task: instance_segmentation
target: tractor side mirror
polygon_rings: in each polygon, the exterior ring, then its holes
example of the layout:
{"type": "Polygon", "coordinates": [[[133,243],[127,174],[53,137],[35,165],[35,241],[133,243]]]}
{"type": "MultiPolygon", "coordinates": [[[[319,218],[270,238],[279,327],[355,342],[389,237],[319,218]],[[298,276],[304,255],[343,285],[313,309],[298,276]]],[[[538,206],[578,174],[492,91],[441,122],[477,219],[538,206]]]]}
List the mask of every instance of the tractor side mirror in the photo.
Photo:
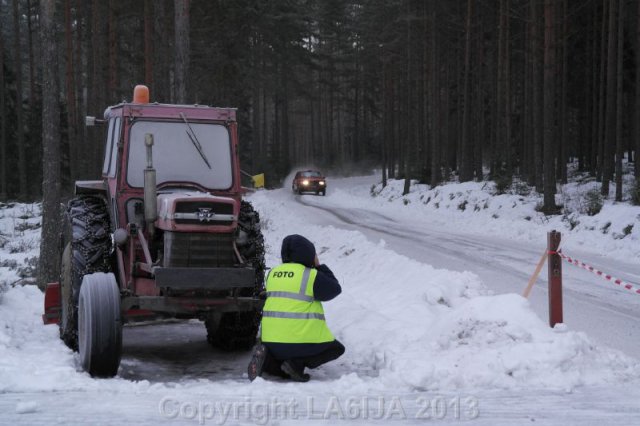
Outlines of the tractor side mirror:
{"type": "Polygon", "coordinates": [[[94,116],[86,116],[85,121],[86,126],[89,127],[93,127],[99,125],[101,125],[105,123],[105,120],[98,119],[94,116]]]}

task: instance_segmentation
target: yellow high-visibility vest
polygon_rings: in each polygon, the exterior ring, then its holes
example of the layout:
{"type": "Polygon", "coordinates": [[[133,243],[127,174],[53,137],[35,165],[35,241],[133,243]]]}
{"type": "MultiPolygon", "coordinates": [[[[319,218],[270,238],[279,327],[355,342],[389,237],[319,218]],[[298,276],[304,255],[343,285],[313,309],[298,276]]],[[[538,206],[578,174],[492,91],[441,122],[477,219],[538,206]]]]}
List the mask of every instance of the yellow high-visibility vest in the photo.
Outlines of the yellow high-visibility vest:
{"type": "Polygon", "coordinates": [[[266,290],[267,298],[263,309],[261,338],[262,342],[287,343],[321,343],[335,340],[326,324],[322,304],[313,298],[313,287],[318,270],[295,263],[285,263],[272,269],[267,277],[266,290]]]}

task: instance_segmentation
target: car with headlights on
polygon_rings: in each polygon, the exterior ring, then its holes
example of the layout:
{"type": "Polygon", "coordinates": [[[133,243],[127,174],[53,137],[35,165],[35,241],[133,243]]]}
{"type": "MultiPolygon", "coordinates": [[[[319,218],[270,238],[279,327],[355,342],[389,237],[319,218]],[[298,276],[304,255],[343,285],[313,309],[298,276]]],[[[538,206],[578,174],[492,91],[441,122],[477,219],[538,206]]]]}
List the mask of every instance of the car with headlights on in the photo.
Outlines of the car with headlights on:
{"type": "Polygon", "coordinates": [[[326,195],[326,179],[321,172],[314,170],[306,170],[304,171],[299,171],[296,173],[292,183],[292,191],[298,194],[311,193],[326,195]]]}

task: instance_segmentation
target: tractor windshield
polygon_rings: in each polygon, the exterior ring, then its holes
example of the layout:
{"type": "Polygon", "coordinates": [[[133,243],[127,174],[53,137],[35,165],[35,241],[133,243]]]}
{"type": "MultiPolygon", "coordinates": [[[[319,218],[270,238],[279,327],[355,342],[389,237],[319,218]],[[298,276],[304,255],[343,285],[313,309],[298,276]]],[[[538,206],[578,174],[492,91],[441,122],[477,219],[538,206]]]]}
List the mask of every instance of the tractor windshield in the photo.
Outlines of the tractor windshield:
{"type": "Polygon", "coordinates": [[[153,165],[157,172],[157,185],[169,182],[193,182],[209,189],[229,189],[233,183],[231,150],[229,132],[225,126],[216,124],[194,123],[189,123],[191,136],[199,142],[201,151],[194,149],[189,133],[185,131],[185,122],[178,122],[138,121],[132,125],[130,132],[128,165],[127,170],[127,182],[134,187],[142,187],[144,183],[144,170],[146,165],[145,134],[150,133],[154,135],[153,156],[153,165]],[[203,157],[208,159],[207,163],[203,161],[203,157]]]}

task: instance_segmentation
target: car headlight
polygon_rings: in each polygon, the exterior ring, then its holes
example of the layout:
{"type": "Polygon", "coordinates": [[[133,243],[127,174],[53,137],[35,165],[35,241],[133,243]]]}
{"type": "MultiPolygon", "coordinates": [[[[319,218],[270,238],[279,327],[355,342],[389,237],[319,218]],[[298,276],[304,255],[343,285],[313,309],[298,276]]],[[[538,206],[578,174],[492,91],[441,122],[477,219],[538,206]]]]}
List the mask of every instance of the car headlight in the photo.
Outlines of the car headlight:
{"type": "Polygon", "coordinates": [[[309,184],[309,181],[307,180],[303,180],[302,182],[302,186],[303,185],[305,186],[309,184]]]}
{"type": "Polygon", "coordinates": [[[325,182],[324,181],[320,181],[319,184],[319,185],[324,186],[325,184],[325,182]]]}

